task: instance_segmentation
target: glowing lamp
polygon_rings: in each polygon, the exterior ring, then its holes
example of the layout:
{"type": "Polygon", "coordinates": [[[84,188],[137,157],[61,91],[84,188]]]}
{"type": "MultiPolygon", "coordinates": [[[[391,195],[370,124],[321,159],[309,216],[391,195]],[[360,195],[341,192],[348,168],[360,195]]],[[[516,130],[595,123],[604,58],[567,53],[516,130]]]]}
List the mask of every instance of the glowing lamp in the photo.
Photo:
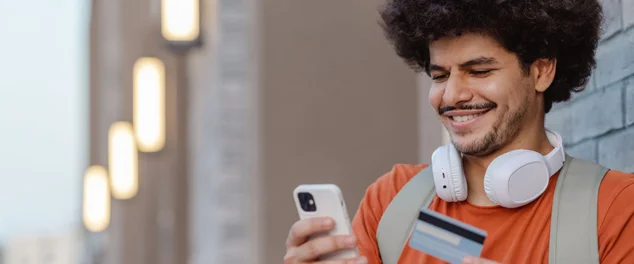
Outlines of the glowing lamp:
{"type": "Polygon", "coordinates": [[[137,149],[132,126],[129,122],[117,122],[112,124],[109,130],[108,161],[110,176],[110,180],[113,197],[117,199],[129,199],[135,196],[138,190],[138,158],[137,149]]]}
{"type": "Polygon", "coordinates": [[[197,45],[200,39],[200,0],[161,0],[161,31],[163,38],[171,44],[189,46],[197,45]]]}
{"type": "Polygon", "coordinates": [[[83,202],[83,219],[84,225],[90,232],[100,232],[106,229],[110,222],[111,205],[110,200],[111,198],[107,172],[104,167],[95,165],[88,168],[85,173],[84,179],[83,202]]]}
{"type": "Polygon", "coordinates": [[[165,141],[165,65],[159,58],[145,57],[137,60],[134,66],[133,73],[133,120],[135,136],[138,145],[139,151],[146,152],[155,152],[159,151],[164,147],[165,141]]]}

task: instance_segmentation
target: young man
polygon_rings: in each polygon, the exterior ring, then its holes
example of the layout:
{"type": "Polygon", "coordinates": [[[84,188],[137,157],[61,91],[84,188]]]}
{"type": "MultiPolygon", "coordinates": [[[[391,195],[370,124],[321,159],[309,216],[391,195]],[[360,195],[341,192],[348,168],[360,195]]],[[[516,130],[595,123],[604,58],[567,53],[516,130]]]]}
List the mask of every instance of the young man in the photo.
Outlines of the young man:
{"type": "MultiPolygon", "coordinates": [[[[494,159],[513,150],[523,149],[535,151],[546,157],[556,146],[547,137],[544,120],[553,103],[568,100],[573,92],[582,90],[595,64],[594,58],[603,12],[597,0],[551,0],[529,1],[487,0],[389,0],[381,12],[386,36],[394,45],[399,56],[415,69],[425,71],[433,80],[429,96],[429,102],[450,134],[453,147],[459,152],[466,181],[465,200],[449,202],[436,196],[428,208],[488,231],[481,258],[466,258],[464,263],[547,263],[549,254],[549,237],[551,210],[559,169],[546,181],[547,187],[536,199],[525,205],[509,208],[492,201],[485,190],[485,173],[494,159]]],[[[361,258],[330,263],[382,263],[376,237],[377,227],[386,208],[404,185],[428,165],[397,165],[369,187],[353,221],[354,236],[348,237],[326,237],[306,242],[308,236],[332,228],[333,222],[328,219],[315,219],[297,222],[289,232],[285,263],[315,263],[319,256],[338,249],[357,247],[361,258]]],[[[634,205],[634,175],[612,170],[604,176],[599,189],[598,198],[597,211],[598,250],[601,263],[634,263],[634,205]]],[[[398,263],[444,263],[440,260],[405,245],[398,263]]]]}

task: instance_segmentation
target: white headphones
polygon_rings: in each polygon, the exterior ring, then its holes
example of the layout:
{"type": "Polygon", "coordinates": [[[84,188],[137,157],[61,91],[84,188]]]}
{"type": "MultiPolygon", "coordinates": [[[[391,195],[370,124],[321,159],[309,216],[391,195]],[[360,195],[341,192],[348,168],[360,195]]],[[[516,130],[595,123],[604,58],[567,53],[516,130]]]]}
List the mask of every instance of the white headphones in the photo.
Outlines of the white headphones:
{"type": "MultiPolygon", "coordinates": [[[[485,192],[490,200],[498,205],[508,208],[515,208],[528,204],[540,196],[548,186],[550,177],[556,173],[562,167],[565,160],[565,154],[561,136],[556,132],[546,129],[547,136],[554,148],[548,155],[544,156],[537,152],[523,149],[511,151],[500,156],[493,160],[487,169],[484,179],[485,192]]],[[[467,197],[467,185],[465,176],[463,171],[461,154],[456,150],[452,143],[438,148],[432,155],[432,168],[437,195],[442,199],[449,202],[464,201],[467,197]]]]}

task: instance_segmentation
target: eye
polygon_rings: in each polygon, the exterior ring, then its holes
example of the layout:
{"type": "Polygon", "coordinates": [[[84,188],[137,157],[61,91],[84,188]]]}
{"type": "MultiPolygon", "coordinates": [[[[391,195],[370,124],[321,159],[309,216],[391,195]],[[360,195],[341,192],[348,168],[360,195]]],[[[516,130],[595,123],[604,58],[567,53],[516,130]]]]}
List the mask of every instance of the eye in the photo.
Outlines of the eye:
{"type": "Polygon", "coordinates": [[[439,80],[445,79],[447,78],[447,74],[441,74],[443,75],[438,75],[432,76],[432,80],[437,81],[441,81],[439,80]]]}
{"type": "Polygon", "coordinates": [[[472,69],[471,74],[477,76],[482,76],[487,74],[491,72],[491,70],[473,70],[472,69]]]}

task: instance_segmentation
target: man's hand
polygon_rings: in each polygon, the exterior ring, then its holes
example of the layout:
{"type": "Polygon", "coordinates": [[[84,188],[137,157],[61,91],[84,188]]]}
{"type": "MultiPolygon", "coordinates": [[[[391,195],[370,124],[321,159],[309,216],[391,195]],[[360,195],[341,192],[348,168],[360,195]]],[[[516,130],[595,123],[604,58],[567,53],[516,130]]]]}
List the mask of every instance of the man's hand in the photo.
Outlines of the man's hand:
{"type": "MultiPolygon", "coordinates": [[[[320,237],[314,240],[308,241],[309,236],[332,229],[334,226],[334,221],[330,218],[312,218],[298,221],[291,227],[286,243],[287,250],[284,259],[284,264],[300,264],[317,263],[318,258],[323,255],[339,250],[346,249],[355,248],[357,244],[355,235],[347,236],[328,236],[320,237]]],[[[355,259],[336,260],[325,262],[318,263],[339,264],[363,264],[367,263],[366,257],[353,258],[355,259]]]]}
{"type": "Polygon", "coordinates": [[[465,257],[462,263],[465,264],[501,264],[499,263],[494,261],[476,257],[465,257]]]}

